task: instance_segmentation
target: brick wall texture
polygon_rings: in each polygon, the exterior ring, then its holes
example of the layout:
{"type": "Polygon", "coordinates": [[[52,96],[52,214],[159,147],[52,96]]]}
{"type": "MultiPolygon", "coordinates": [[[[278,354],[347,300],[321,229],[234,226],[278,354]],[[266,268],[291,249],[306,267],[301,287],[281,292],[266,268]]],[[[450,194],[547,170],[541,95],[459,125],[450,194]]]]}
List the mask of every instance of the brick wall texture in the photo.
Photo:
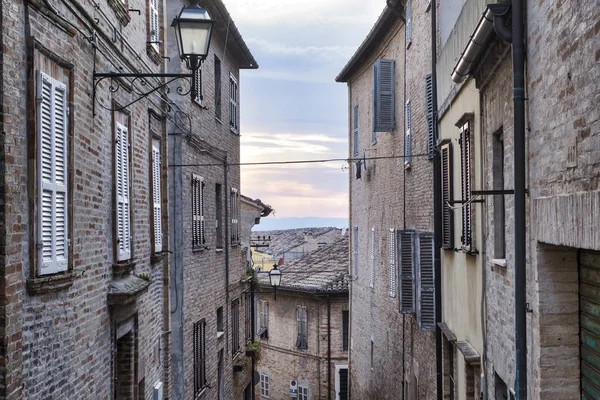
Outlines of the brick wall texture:
{"type": "MultiPolygon", "coordinates": [[[[432,163],[427,156],[425,98],[425,75],[431,71],[430,52],[429,13],[426,3],[413,1],[412,6],[412,43],[407,50],[405,44],[405,26],[398,18],[385,36],[375,45],[349,78],[349,155],[353,153],[352,117],[354,105],[359,107],[359,154],[368,157],[398,157],[366,162],[367,169],[360,180],[355,179],[354,165],[349,178],[350,192],[350,228],[358,227],[358,277],[352,280],[350,301],[351,335],[350,366],[351,399],[396,399],[413,394],[424,399],[434,398],[436,391],[434,333],[419,330],[415,314],[400,315],[398,293],[392,298],[389,294],[389,248],[388,237],[390,229],[413,229],[419,232],[433,232],[432,163]],[[377,143],[372,145],[372,66],[378,58],[395,60],[395,128],[389,132],[377,133],[377,143]],[[404,168],[404,106],[409,99],[411,104],[411,129],[412,163],[410,168],[404,168]],[[375,276],[374,287],[370,288],[370,238],[371,228],[375,228],[375,276]]],[[[395,282],[399,278],[396,269],[395,282]]]]}
{"type": "MultiPolygon", "coordinates": [[[[108,284],[113,280],[112,265],[116,262],[114,224],[113,113],[96,106],[97,116],[92,115],[92,71],[106,72],[116,70],[116,65],[123,65],[128,69],[160,72],[162,68],[147,56],[146,1],[129,0],[129,7],[142,10],[141,16],[133,19],[125,26],[118,20],[115,10],[103,0],[95,10],[91,2],[77,2],[70,10],[62,2],[48,2],[55,10],[39,2],[25,2],[18,0],[1,2],[2,58],[1,91],[2,153],[2,219],[1,326],[0,398],[60,398],[107,399],[113,396],[115,377],[113,354],[117,349],[114,337],[118,313],[107,304],[108,284]],[[69,213],[70,267],[73,283],[58,291],[33,292],[26,289],[26,284],[38,276],[35,233],[37,212],[34,194],[39,189],[36,184],[34,103],[33,98],[37,69],[66,83],[70,97],[69,176],[70,208],[69,213]],[[93,46],[88,39],[94,29],[98,33],[99,45],[95,60],[93,46]],[[56,55],[70,66],[71,75],[61,75],[56,55]],[[121,33],[116,43],[112,44],[113,25],[121,33]]],[[[132,251],[135,261],[134,274],[149,274],[153,278],[149,290],[139,295],[134,303],[135,327],[137,341],[135,390],[151,399],[154,383],[165,380],[166,343],[161,333],[169,328],[164,312],[167,260],[157,257],[151,263],[150,126],[162,139],[164,157],[166,134],[163,121],[150,122],[149,108],[161,115],[161,109],[144,100],[128,108],[132,139],[131,168],[132,201],[131,205],[132,251]]],[[[103,104],[109,107],[111,99],[126,104],[131,96],[123,89],[111,96],[105,81],[97,87],[97,93],[103,104]]],[[[163,208],[163,222],[167,226],[167,209],[163,208]]],[[[163,178],[166,178],[166,162],[163,162],[163,178]]]]}

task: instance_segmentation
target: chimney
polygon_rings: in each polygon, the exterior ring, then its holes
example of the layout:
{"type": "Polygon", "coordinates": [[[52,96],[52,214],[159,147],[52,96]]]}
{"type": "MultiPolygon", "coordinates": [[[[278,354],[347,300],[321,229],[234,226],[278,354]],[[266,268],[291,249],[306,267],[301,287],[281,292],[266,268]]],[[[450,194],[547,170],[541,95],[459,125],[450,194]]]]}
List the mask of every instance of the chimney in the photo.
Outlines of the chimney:
{"type": "Polygon", "coordinates": [[[304,234],[304,238],[305,242],[307,242],[312,241],[313,237],[313,235],[311,231],[305,231],[304,234]]]}

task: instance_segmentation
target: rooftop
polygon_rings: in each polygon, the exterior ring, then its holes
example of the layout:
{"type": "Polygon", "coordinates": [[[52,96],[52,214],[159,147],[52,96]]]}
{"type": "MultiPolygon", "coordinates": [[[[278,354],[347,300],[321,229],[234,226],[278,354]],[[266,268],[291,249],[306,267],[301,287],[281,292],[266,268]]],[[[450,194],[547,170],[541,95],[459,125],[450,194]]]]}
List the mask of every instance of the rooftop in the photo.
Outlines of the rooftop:
{"type": "MultiPolygon", "coordinates": [[[[291,291],[296,291],[316,293],[348,293],[349,289],[348,262],[348,237],[347,235],[331,244],[320,248],[297,259],[291,261],[281,266],[282,276],[281,283],[279,289],[291,291]]],[[[261,286],[270,287],[268,274],[260,274],[259,279],[261,286]]]]}
{"type": "Polygon", "coordinates": [[[268,243],[270,247],[266,247],[259,252],[271,255],[279,255],[284,253],[289,250],[306,243],[305,236],[307,234],[311,234],[313,238],[315,238],[328,232],[338,229],[334,227],[322,227],[314,228],[302,228],[282,230],[260,231],[253,231],[251,237],[253,241],[263,241],[258,237],[269,237],[272,239],[268,243]]]}

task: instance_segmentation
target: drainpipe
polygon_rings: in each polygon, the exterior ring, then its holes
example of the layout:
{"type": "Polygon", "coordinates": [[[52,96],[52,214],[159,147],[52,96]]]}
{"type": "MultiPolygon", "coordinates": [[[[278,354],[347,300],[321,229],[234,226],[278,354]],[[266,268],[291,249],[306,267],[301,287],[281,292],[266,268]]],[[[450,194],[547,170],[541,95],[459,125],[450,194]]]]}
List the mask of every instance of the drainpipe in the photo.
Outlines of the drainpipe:
{"type": "Polygon", "coordinates": [[[436,367],[437,400],[443,400],[443,384],[442,367],[443,363],[442,346],[442,333],[439,325],[442,321],[441,270],[441,246],[442,218],[441,167],[441,154],[437,145],[439,137],[438,121],[437,80],[436,64],[437,62],[437,29],[436,20],[437,2],[432,0],[431,11],[431,72],[432,86],[433,120],[432,125],[434,130],[433,135],[436,148],[433,163],[433,188],[434,222],[434,272],[435,280],[434,284],[435,288],[435,320],[436,324],[435,333],[436,367]]]}
{"type": "Polygon", "coordinates": [[[331,307],[330,298],[327,294],[327,309],[328,341],[327,359],[328,371],[327,375],[328,377],[328,400],[332,400],[331,393],[331,337],[331,307]]]}
{"type": "Polygon", "coordinates": [[[526,196],[526,184],[525,177],[526,167],[525,150],[524,63],[525,52],[524,41],[524,26],[523,7],[526,0],[513,0],[512,14],[513,86],[514,124],[514,178],[515,238],[515,329],[516,363],[515,392],[517,400],[527,400],[527,372],[526,311],[526,196]]]}
{"type": "MultiPolygon", "coordinates": [[[[252,331],[251,335],[252,343],[254,343],[255,339],[256,324],[255,319],[255,307],[256,303],[255,298],[255,281],[254,276],[255,278],[256,273],[253,268],[253,275],[252,279],[250,283],[251,303],[252,303],[251,310],[251,331],[252,331]]],[[[254,352],[252,352],[251,361],[251,379],[250,377],[251,385],[251,400],[255,400],[255,387],[254,383],[255,365],[255,357],[254,352]]]]}

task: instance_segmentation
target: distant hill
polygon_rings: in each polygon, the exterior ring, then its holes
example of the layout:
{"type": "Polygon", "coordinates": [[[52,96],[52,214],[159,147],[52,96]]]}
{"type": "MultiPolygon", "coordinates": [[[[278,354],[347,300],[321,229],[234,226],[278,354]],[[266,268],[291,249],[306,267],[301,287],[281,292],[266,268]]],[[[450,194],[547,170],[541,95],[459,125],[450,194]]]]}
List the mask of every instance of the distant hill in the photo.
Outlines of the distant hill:
{"type": "Polygon", "coordinates": [[[333,218],[311,217],[299,217],[279,218],[269,217],[261,218],[260,224],[253,227],[253,230],[258,231],[302,228],[315,227],[335,227],[345,229],[348,227],[348,219],[344,218],[333,218]]]}

